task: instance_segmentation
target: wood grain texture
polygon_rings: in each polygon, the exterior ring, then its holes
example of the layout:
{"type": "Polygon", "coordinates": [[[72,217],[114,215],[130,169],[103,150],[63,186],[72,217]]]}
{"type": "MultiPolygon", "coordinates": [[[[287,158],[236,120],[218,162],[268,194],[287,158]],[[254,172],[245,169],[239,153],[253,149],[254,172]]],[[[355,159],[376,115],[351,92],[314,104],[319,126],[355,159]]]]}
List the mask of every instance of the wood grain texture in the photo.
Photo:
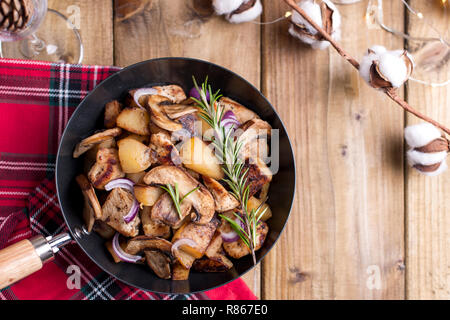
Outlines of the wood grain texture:
{"type": "MultiPolygon", "coordinates": [[[[450,175],[448,171],[437,177],[426,177],[419,174],[413,169],[408,168],[406,178],[407,258],[406,262],[407,280],[407,299],[450,299],[450,247],[449,242],[450,218],[449,214],[450,206],[448,187],[450,183],[450,175]]],[[[410,82],[407,89],[410,104],[426,114],[446,125],[450,125],[450,86],[438,88],[433,88],[410,82]]],[[[437,1],[426,4],[422,1],[412,0],[410,5],[422,13],[425,17],[431,21],[436,28],[444,32],[450,30],[450,20],[444,16],[444,12],[437,1]]],[[[424,24],[411,17],[408,26],[408,32],[413,35],[428,36],[437,36],[434,32],[424,24]]],[[[429,77],[438,83],[450,79],[450,67],[448,62],[429,72],[429,77]]],[[[407,125],[418,123],[418,120],[408,114],[407,119],[407,125]]],[[[409,44],[412,53],[423,44],[411,42],[409,44]]]]}
{"type": "Polygon", "coordinates": [[[0,250],[0,289],[4,288],[16,282],[41,269],[43,265],[33,246],[29,240],[22,240],[4,249],[0,250]]]}
{"type": "MultiPolygon", "coordinates": [[[[239,74],[259,88],[260,82],[260,26],[252,24],[231,25],[221,17],[212,16],[211,0],[173,0],[169,1],[155,0],[142,13],[122,22],[116,20],[114,25],[115,35],[114,47],[115,51],[115,65],[126,66],[141,61],[153,58],[171,56],[190,57],[202,59],[219,64],[239,74]]],[[[260,288],[260,267],[257,267],[255,276],[253,271],[248,273],[244,279],[251,289],[259,296],[260,288]]]]}
{"type": "MultiPolygon", "coordinates": [[[[284,22],[263,28],[262,40],[263,92],[279,112],[287,127],[296,153],[298,185],[294,208],[287,226],[280,240],[263,263],[262,298],[267,299],[402,299],[404,295],[404,229],[402,145],[403,112],[385,97],[367,86],[352,67],[332,50],[315,51],[301,44],[287,34],[288,23],[284,22]],[[370,289],[367,284],[372,272],[380,271],[381,287],[370,289]]],[[[364,19],[366,3],[338,7],[343,15],[342,44],[349,52],[359,59],[371,44],[382,44],[390,48],[402,48],[402,41],[379,30],[367,30],[364,19]]],[[[398,29],[403,29],[403,9],[399,2],[385,2],[385,21],[398,29]]],[[[269,21],[283,15],[287,8],[281,1],[264,1],[265,9],[264,21],[269,21]]]]}
{"type": "MultiPolygon", "coordinates": [[[[113,65],[113,35],[112,0],[95,0],[95,6],[93,1],[73,0],[48,0],[48,7],[56,10],[67,16],[71,16],[75,11],[70,10],[70,6],[77,6],[80,10],[80,27],[79,31],[82,39],[85,50],[83,64],[113,65]]],[[[72,30],[65,28],[61,31],[60,24],[54,24],[54,30],[51,31],[59,42],[72,36],[72,30]]],[[[60,18],[51,18],[54,20],[60,18]]],[[[69,61],[74,61],[69,58],[69,61]]]]}

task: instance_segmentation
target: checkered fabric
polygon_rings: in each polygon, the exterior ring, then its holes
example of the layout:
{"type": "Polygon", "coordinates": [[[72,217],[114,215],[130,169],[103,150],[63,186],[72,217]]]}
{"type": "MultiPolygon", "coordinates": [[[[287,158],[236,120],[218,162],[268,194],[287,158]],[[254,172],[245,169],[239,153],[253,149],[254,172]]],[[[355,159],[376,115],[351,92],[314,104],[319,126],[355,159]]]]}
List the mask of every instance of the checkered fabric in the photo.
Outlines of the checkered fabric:
{"type": "MultiPolygon", "coordinates": [[[[96,85],[120,69],[115,67],[84,66],[20,60],[0,59],[0,249],[35,234],[54,235],[66,229],[57,198],[54,180],[55,163],[58,145],[65,127],[72,113],[80,102],[96,85]]],[[[69,244],[60,250],[54,261],[45,265],[43,269],[11,286],[0,291],[0,299],[186,299],[257,299],[240,278],[222,287],[199,294],[189,295],[163,295],[147,292],[124,284],[99,269],[76,244],[69,244]],[[81,289],[68,289],[66,272],[69,265],[77,265],[81,272],[81,289]]]]}

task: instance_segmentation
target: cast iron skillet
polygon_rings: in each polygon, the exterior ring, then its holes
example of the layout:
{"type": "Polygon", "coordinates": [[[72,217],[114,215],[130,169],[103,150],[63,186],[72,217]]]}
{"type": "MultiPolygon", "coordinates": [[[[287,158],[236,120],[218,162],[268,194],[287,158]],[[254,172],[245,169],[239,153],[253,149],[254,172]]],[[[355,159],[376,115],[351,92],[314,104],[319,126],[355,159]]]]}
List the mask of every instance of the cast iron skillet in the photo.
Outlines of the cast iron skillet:
{"type": "Polygon", "coordinates": [[[207,75],[214,90],[221,89],[222,94],[234,99],[254,111],[263,119],[269,122],[274,129],[279,129],[279,156],[280,162],[279,171],[273,178],[270,189],[268,201],[273,212],[273,216],[268,222],[270,232],[263,246],[256,254],[258,262],[267,254],[278,238],[287,222],[293,201],[295,186],[295,162],[290,142],[283,124],[273,107],[255,87],[238,75],[220,66],[204,61],[186,58],[161,58],[141,62],[123,69],[101,83],[82,101],[72,116],[64,132],[59,148],[56,167],[56,181],[59,200],[65,220],[72,235],[88,256],[102,269],[114,277],[132,286],[159,293],[180,294],[192,293],[211,289],[238,278],[254,267],[250,256],[237,260],[233,260],[234,268],[226,273],[201,273],[191,272],[189,280],[183,281],[162,280],[155,276],[146,265],[136,265],[125,263],[114,263],[104,245],[104,240],[94,232],[88,235],[77,236],[76,228],[82,228],[82,196],[75,181],[75,176],[82,171],[82,160],[73,158],[72,153],[76,144],[80,141],[102,127],[104,105],[114,99],[119,99],[130,89],[152,85],[171,84],[178,84],[187,92],[193,86],[192,75],[201,83],[207,75]]]}

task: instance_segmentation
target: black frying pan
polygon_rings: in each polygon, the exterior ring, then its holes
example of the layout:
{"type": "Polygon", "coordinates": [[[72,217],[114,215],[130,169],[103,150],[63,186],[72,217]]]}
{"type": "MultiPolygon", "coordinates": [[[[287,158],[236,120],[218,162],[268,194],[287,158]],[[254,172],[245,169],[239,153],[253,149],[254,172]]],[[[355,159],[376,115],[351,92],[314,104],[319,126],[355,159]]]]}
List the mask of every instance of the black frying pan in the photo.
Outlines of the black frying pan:
{"type": "MultiPolygon", "coordinates": [[[[89,257],[106,272],[129,285],[154,292],[174,294],[187,294],[210,289],[227,283],[241,276],[254,267],[250,256],[234,261],[234,268],[227,273],[201,273],[191,272],[189,280],[183,281],[164,280],[155,276],[147,266],[123,263],[115,264],[105,248],[104,240],[94,232],[88,235],[79,232],[83,226],[82,213],[82,196],[74,177],[82,171],[82,160],[74,159],[72,155],[75,145],[80,141],[102,127],[104,105],[114,99],[121,99],[129,89],[164,84],[178,84],[187,92],[193,86],[192,75],[201,83],[207,76],[214,90],[220,89],[222,94],[235,100],[254,111],[263,119],[269,122],[273,128],[279,130],[279,143],[280,162],[279,171],[273,178],[270,189],[268,202],[273,212],[273,217],[268,220],[269,233],[263,246],[256,254],[258,262],[267,254],[280,235],[287,221],[293,201],[295,188],[295,162],[289,139],[283,124],[273,107],[255,87],[238,75],[220,66],[204,61],[186,58],[160,58],[146,61],[127,67],[110,77],[95,88],[81,103],[72,116],[63,134],[57,158],[56,171],[56,181],[59,200],[64,218],[73,237],[89,257]]],[[[0,272],[2,268],[0,251],[0,272]]]]}

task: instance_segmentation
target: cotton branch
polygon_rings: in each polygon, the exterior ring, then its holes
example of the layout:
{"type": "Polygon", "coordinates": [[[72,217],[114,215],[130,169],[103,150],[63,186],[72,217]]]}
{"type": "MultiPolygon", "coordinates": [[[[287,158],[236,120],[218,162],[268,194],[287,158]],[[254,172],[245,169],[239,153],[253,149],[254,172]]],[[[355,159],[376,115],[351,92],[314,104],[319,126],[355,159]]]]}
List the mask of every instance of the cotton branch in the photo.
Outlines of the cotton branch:
{"type": "MultiPolygon", "coordinates": [[[[359,70],[359,62],[343,49],[341,45],[337,42],[320,26],[315,23],[304,10],[301,9],[294,0],[284,0],[290,7],[301,15],[312,27],[316,29],[319,34],[332,45],[339,54],[358,70],[359,70]]],[[[449,135],[450,135],[450,130],[436,121],[423,114],[416,110],[397,94],[397,90],[394,88],[385,88],[384,91],[385,94],[394,101],[405,110],[413,114],[417,117],[425,121],[430,123],[439,128],[449,135]]]]}

